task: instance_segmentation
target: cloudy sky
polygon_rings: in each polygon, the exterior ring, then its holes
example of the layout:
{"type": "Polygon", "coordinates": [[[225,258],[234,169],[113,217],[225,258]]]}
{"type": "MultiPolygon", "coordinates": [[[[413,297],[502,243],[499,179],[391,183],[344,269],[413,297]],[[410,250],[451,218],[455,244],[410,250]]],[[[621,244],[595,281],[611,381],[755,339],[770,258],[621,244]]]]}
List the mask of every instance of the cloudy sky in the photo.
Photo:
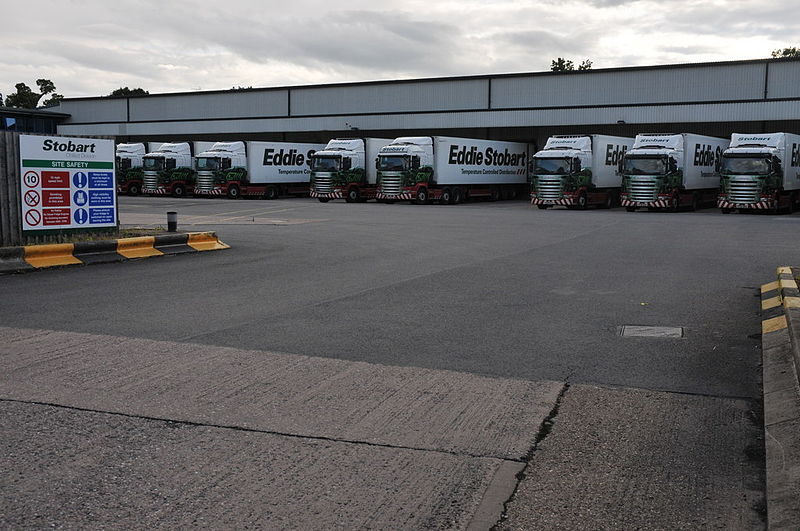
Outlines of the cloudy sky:
{"type": "Polygon", "coordinates": [[[169,0],[103,1],[77,0],[0,2],[3,23],[0,32],[0,93],[9,94],[20,80],[32,86],[38,77],[50,78],[65,97],[104,95],[121,86],[142,87],[152,92],[228,89],[234,86],[268,86],[548,70],[552,58],[592,59],[595,68],[742,59],[768,57],[773,49],[800,45],[800,2],[793,0],[549,0],[527,1],[487,0],[294,0],[290,2],[235,0],[169,0]]]}

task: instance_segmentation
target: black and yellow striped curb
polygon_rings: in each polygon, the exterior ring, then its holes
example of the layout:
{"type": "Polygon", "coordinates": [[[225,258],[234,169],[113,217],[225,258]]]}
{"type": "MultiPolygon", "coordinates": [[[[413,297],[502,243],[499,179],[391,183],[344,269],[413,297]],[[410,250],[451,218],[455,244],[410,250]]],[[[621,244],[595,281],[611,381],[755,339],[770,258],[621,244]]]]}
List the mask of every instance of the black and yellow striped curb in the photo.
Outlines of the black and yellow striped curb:
{"type": "Polygon", "coordinates": [[[228,249],[230,247],[219,240],[215,232],[197,232],[195,233],[180,233],[96,241],[60,244],[53,244],[0,248],[0,274],[25,271],[57,266],[82,265],[120,261],[131,259],[196,252],[228,249]]]}
{"type": "Polygon", "coordinates": [[[767,529],[800,529],[800,505],[797,501],[800,490],[800,391],[798,373],[800,362],[800,295],[797,282],[800,272],[797,268],[779,267],[777,271],[777,280],[761,286],[762,328],[762,376],[766,480],[767,529]]]}
{"type": "MultiPolygon", "coordinates": [[[[796,310],[800,311],[800,293],[796,279],[790,267],[778,267],[777,272],[778,280],[761,286],[762,330],[762,335],[788,328],[791,317],[799,317],[794,315],[796,310]]],[[[800,322],[795,324],[800,327],[800,322]]]]}

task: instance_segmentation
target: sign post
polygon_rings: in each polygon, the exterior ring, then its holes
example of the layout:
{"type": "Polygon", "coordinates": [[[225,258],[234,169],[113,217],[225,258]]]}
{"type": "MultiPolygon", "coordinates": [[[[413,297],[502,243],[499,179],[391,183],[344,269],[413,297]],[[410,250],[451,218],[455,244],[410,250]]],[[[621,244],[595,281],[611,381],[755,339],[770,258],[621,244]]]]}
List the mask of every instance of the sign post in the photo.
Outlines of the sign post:
{"type": "Polygon", "coordinates": [[[23,231],[110,228],[117,227],[117,208],[115,184],[115,152],[113,139],[99,139],[20,135],[21,196],[23,231]]]}

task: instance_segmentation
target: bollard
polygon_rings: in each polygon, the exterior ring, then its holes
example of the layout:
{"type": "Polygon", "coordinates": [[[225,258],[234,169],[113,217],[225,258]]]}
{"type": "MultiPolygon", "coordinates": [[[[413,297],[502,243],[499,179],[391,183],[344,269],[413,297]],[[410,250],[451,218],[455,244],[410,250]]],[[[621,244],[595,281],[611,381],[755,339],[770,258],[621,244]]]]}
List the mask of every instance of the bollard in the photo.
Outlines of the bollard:
{"type": "Polygon", "coordinates": [[[172,211],[167,213],[167,232],[177,232],[178,216],[177,212],[172,211]]]}

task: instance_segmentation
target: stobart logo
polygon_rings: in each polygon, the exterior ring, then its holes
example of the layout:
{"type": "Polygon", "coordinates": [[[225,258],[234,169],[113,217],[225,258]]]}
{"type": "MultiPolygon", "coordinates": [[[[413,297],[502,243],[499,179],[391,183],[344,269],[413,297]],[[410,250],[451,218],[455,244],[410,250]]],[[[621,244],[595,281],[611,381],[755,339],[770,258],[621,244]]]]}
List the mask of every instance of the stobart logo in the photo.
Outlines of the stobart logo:
{"type": "Polygon", "coordinates": [[[450,146],[449,153],[448,164],[453,165],[474,165],[497,166],[524,166],[526,157],[526,153],[512,153],[506,147],[502,152],[491,147],[487,147],[484,151],[479,151],[478,146],[463,146],[456,144],[450,146]]]}
{"type": "Polygon", "coordinates": [[[96,143],[91,143],[83,144],[73,143],[71,140],[66,143],[48,139],[43,142],[43,151],[75,152],[80,153],[87,153],[85,152],[95,153],[96,143]]]}

